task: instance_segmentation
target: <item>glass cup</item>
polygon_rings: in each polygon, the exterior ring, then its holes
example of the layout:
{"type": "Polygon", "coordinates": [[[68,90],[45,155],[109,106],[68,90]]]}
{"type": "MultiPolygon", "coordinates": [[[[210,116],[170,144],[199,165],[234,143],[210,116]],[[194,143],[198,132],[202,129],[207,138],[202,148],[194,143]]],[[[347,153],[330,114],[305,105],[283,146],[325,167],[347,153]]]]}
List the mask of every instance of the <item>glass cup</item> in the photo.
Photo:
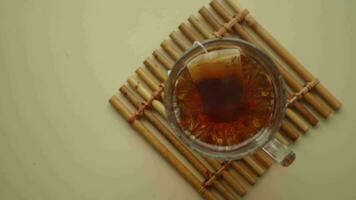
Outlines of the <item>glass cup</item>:
{"type": "Polygon", "coordinates": [[[245,41],[235,38],[225,37],[211,39],[196,43],[192,48],[186,51],[180,59],[178,59],[173,68],[169,74],[164,92],[164,105],[167,111],[168,121],[174,132],[183,142],[193,149],[207,156],[218,159],[225,160],[230,160],[239,159],[245,156],[253,153],[257,150],[261,148],[275,160],[284,166],[289,166],[295,159],[295,154],[288,147],[277,140],[275,135],[279,129],[285,114],[287,100],[284,82],[274,62],[262,51],[253,45],[245,41]],[[179,122],[177,113],[174,106],[175,98],[176,81],[191,62],[195,62],[197,58],[208,59],[212,54],[224,56],[224,52],[233,52],[233,50],[241,51],[250,57],[263,67],[269,78],[274,96],[273,104],[270,121],[266,126],[262,128],[254,135],[240,143],[229,145],[218,145],[212,144],[199,140],[182,127],[179,122]]]}

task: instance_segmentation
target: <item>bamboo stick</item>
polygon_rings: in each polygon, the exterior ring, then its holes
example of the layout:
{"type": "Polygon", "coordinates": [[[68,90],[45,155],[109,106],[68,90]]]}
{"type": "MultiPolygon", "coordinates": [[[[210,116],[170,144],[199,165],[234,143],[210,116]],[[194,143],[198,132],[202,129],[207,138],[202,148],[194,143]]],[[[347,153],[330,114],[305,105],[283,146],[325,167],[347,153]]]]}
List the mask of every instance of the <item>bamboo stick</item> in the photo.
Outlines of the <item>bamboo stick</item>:
{"type": "MultiPolygon", "coordinates": [[[[140,68],[136,70],[136,73],[141,80],[143,80],[149,88],[153,91],[157,91],[159,88],[159,84],[154,79],[149,77],[148,75],[142,67],[140,67],[140,68]]],[[[156,73],[158,74],[155,75],[156,79],[160,79],[156,77],[162,75],[156,72],[158,71],[154,70],[152,71],[150,70],[151,73],[156,73]]],[[[164,93],[162,92],[160,96],[161,99],[165,98],[164,97],[164,93]]]]}
{"type": "Polygon", "coordinates": [[[257,182],[257,176],[243,161],[239,160],[236,160],[231,162],[231,166],[243,176],[249,183],[253,185],[254,184],[257,182]]]}
{"type": "Polygon", "coordinates": [[[254,157],[250,156],[245,156],[243,159],[248,165],[252,167],[252,168],[257,174],[257,175],[261,176],[265,173],[265,169],[261,166],[259,164],[255,159],[254,157]]]}
{"type": "Polygon", "coordinates": [[[215,31],[219,30],[222,26],[223,25],[218,22],[218,21],[205,6],[203,7],[199,10],[199,12],[204,19],[212,26],[215,31]]]}
{"type": "MultiPolygon", "coordinates": [[[[208,190],[200,190],[203,184],[180,160],[175,157],[173,153],[170,152],[168,148],[163,145],[140,121],[136,120],[132,123],[131,122],[132,127],[138,132],[158,151],[177,171],[205,198],[211,200],[217,200],[216,196],[208,190]]],[[[129,111],[127,107],[123,103],[120,99],[114,96],[109,100],[112,105],[126,120],[130,119],[133,113],[129,111]]]]}
{"type": "Polygon", "coordinates": [[[178,32],[174,31],[170,34],[170,38],[174,41],[178,41],[176,40],[183,41],[183,42],[179,43],[175,43],[181,48],[179,49],[186,49],[190,48],[190,44],[189,43],[184,41],[184,39],[181,35],[178,34],[178,32]]]}
{"type": "MultiPolygon", "coordinates": [[[[210,2],[210,5],[213,9],[223,20],[223,21],[227,22],[228,21],[232,18],[232,14],[227,11],[220,2],[214,0],[210,2]]],[[[240,37],[246,40],[251,42],[253,39],[247,32],[243,31],[242,27],[237,24],[232,27],[236,33],[237,33],[241,36],[240,37]]]]}
{"type": "Polygon", "coordinates": [[[282,122],[281,128],[282,132],[286,134],[292,141],[296,141],[299,137],[299,134],[296,128],[295,128],[286,120],[285,119],[283,124],[282,122]]]}
{"type": "MultiPolygon", "coordinates": [[[[172,38],[173,41],[178,44],[178,45],[182,51],[185,51],[192,47],[192,43],[189,41],[184,40],[181,38],[172,38]]],[[[169,51],[168,54],[170,54],[169,51]]]]}
{"type": "MultiPolygon", "coordinates": [[[[257,178],[253,178],[255,177],[253,173],[253,172],[246,170],[245,170],[244,166],[240,166],[244,164],[243,163],[239,161],[233,161],[234,165],[233,165],[236,170],[250,183],[253,184],[256,182],[257,178]]],[[[157,76],[157,74],[153,73],[152,76],[153,74],[156,78],[157,76]]],[[[148,92],[143,92],[146,93],[148,92]]]]}
{"type": "Polygon", "coordinates": [[[158,78],[160,82],[164,82],[165,80],[165,78],[167,75],[168,74],[163,71],[162,70],[158,65],[159,64],[155,62],[154,59],[150,58],[147,58],[144,62],[144,64],[149,70],[155,72],[153,73],[157,74],[157,78],[158,78]]]}
{"type": "Polygon", "coordinates": [[[283,136],[279,131],[276,135],[276,138],[284,144],[288,146],[290,145],[290,142],[284,137],[286,136],[283,136]]]}
{"type": "Polygon", "coordinates": [[[177,60],[180,58],[180,54],[184,53],[179,50],[181,49],[176,48],[171,41],[166,40],[161,43],[161,47],[170,55],[172,59],[177,60]]]}
{"type": "Polygon", "coordinates": [[[294,124],[302,131],[305,133],[309,130],[309,128],[308,124],[299,117],[292,109],[288,108],[287,110],[286,108],[286,113],[285,113],[286,115],[293,123],[294,124]]]}
{"type": "MultiPolygon", "coordinates": [[[[260,24],[254,18],[251,14],[246,16],[246,21],[249,26],[272,48],[294,71],[301,77],[306,81],[312,81],[316,78],[284,47],[280,43],[260,24]]],[[[335,97],[320,83],[314,88],[317,92],[333,109],[338,110],[342,105],[340,101],[335,97]]],[[[227,3],[232,7],[235,12],[240,13],[243,9],[236,1],[232,0],[226,0],[227,3]]]]}
{"type": "Polygon", "coordinates": [[[255,157],[262,163],[265,168],[269,168],[273,163],[274,161],[264,150],[260,149],[258,149],[255,153],[255,157]]]}
{"type": "MultiPolygon", "coordinates": [[[[260,169],[259,167],[255,167],[259,165],[258,164],[254,159],[248,159],[248,162],[247,162],[253,169],[258,175],[262,175],[265,171],[260,169]]],[[[191,37],[190,40],[195,41],[202,40],[202,38],[198,37],[196,33],[195,34],[191,34],[190,37],[191,37]]],[[[178,52],[174,52],[173,48],[170,48],[168,43],[167,49],[171,49],[171,51],[167,51],[167,53],[171,55],[171,54],[174,55],[180,55],[180,53],[178,52]]],[[[266,160],[269,158],[264,158],[262,159],[266,160]]],[[[268,157],[267,153],[265,156],[268,157]]],[[[179,43],[179,41],[175,41],[178,43],[179,43]]],[[[251,156],[246,156],[249,157],[251,156]]],[[[244,157],[243,159],[245,159],[244,157]]]]}
{"type": "MultiPolygon", "coordinates": [[[[150,111],[146,109],[143,113],[144,115],[159,132],[185,157],[194,167],[201,175],[205,177],[206,180],[210,178],[213,173],[186,147],[182,142],[176,138],[171,130],[167,127],[150,111]]],[[[137,108],[145,102],[141,102],[137,96],[135,96],[125,85],[120,88],[120,92],[137,108]]],[[[213,186],[222,194],[225,199],[230,200],[234,200],[239,199],[227,189],[226,189],[224,185],[217,180],[213,180],[213,186]]]]}
{"type": "MultiPolygon", "coordinates": [[[[201,41],[205,39],[206,38],[203,38],[200,32],[195,32],[191,31],[189,34],[189,35],[182,31],[183,35],[185,35],[190,41],[192,43],[195,41],[201,41]]],[[[188,29],[187,26],[186,28],[188,29]]]]}
{"type": "MultiPolygon", "coordinates": [[[[326,118],[331,114],[331,110],[319,99],[315,98],[311,93],[307,93],[304,97],[307,102],[317,111],[324,117],[326,118]]],[[[298,82],[283,66],[278,60],[274,60],[275,63],[280,72],[284,79],[287,84],[296,91],[300,91],[303,87],[303,85],[298,82]]],[[[210,4],[217,13],[226,21],[228,21],[232,18],[232,14],[227,11],[221,3],[217,0],[213,0],[210,4]]],[[[262,48],[258,41],[249,34],[241,25],[237,23],[233,27],[234,31],[239,34],[242,38],[250,42],[255,44],[261,48],[262,48]]],[[[266,51],[265,52],[266,54],[270,54],[266,51]]]]}
{"type": "Polygon", "coordinates": [[[194,42],[195,41],[199,41],[204,40],[202,39],[204,38],[199,35],[191,28],[185,23],[182,23],[179,27],[180,31],[188,38],[189,38],[189,40],[194,42]]]}
{"type": "Polygon", "coordinates": [[[205,37],[203,38],[208,38],[208,39],[216,37],[212,34],[212,32],[208,30],[207,30],[200,20],[194,16],[193,15],[189,17],[188,20],[194,27],[196,29],[205,37]]]}
{"type": "Polygon", "coordinates": [[[170,58],[166,56],[159,50],[155,50],[152,54],[165,68],[169,70],[172,69],[173,65],[174,65],[174,61],[170,58]]]}
{"type": "MultiPolygon", "coordinates": [[[[128,84],[143,97],[146,101],[152,98],[154,97],[144,88],[143,87],[140,82],[133,78],[129,78],[128,80],[128,84]]],[[[163,105],[160,101],[157,100],[153,100],[151,104],[153,104],[152,105],[162,117],[166,117],[165,109],[163,105]]]]}
{"type": "Polygon", "coordinates": [[[295,102],[291,105],[291,107],[296,109],[298,112],[299,113],[312,125],[315,126],[318,124],[318,120],[305,106],[301,103],[297,101],[295,102]]]}
{"type": "MultiPolygon", "coordinates": [[[[240,181],[238,177],[233,175],[234,174],[227,172],[229,171],[224,170],[222,173],[222,176],[226,182],[228,182],[230,186],[236,190],[241,196],[243,196],[245,195],[247,191],[244,186],[240,183],[240,181]]],[[[218,161],[208,158],[206,158],[206,160],[216,171],[220,169],[222,166],[218,161]]]]}
{"type": "MultiPolygon", "coordinates": [[[[310,123],[310,124],[314,126],[318,123],[318,119],[301,103],[299,101],[295,101],[294,103],[289,105],[289,107],[295,109],[298,113],[302,115],[304,119],[310,123]],[[296,105],[298,106],[295,106],[296,105]]],[[[290,98],[292,97],[291,91],[287,90],[287,97],[290,98]]]]}
{"type": "Polygon", "coordinates": [[[148,76],[142,67],[140,67],[135,71],[138,76],[147,84],[150,89],[154,91],[158,90],[158,84],[154,83],[156,82],[148,76]]]}
{"type": "MultiPolygon", "coordinates": [[[[160,60],[164,61],[161,63],[165,63],[167,65],[172,67],[174,64],[175,63],[169,63],[167,62],[168,58],[169,57],[164,56],[161,52],[161,54],[157,54],[156,52],[155,57],[156,59],[162,61],[160,60]]],[[[167,66],[166,67],[167,69],[167,66]]]]}

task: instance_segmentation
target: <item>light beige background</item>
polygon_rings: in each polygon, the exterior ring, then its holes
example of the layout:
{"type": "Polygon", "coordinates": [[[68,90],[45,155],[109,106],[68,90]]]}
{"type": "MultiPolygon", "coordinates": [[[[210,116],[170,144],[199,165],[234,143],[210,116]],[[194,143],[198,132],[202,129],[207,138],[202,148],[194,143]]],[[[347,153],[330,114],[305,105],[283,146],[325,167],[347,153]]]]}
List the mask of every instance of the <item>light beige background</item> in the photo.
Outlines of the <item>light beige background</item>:
{"type": "MultiPolygon", "coordinates": [[[[194,1],[152,0],[148,1],[86,0],[0,0],[0,199],[6,200],[25,199],[37,200],[106,199],[160,199],[164,200],[199,199],[199,195],[137,134],[127,124],[108,104],[107,100],[143,60],[181,22],[209,1],[199,0],[194,1]]],[[[356,58],[355,38],[356,2],[352,0],[287,0],[240,0],[244,5],[293,53],[344,103],[342,110],[298,141],[294,148],[299,158],[289,169],[274,166],[246,196],[244,200],[277,200],[322,199],[327,200],[342,199],[347,200],[356,199],[356,155],[355,144],[356,136],[355,119],[356,113],[355,66],[352,59],[356,58]]]]}

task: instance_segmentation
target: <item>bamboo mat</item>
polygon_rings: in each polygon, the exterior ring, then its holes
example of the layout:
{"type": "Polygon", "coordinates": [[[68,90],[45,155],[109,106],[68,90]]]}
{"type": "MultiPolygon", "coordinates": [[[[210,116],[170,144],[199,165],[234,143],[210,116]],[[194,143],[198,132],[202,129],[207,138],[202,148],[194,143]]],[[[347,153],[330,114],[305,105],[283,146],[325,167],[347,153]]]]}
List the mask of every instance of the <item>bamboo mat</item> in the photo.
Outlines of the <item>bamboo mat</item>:
{"type": "Polygon", "coordinates": [[[135,74],[127,80],[127,84],[120,87],[118,93],[111,97],[109,101],[112,105],[136,131],[144,137],[157,151],[161,155],[206,199],[226,199],[231,200],[240,198],[246,194],[247,190],[246,184],[254,185],[273,163],[272,159],[261,150],[240,160],[224,162],[202,157],[193,152],[176,138],[166,121],[165,109],[162,103],[162,90],[167,76],[167,71],[171,69],[175,62],[185,51],[191,47],[194,41],[199,41],[218,36],[227,36],[238,37],[255,44],[272,57],[283,77],[287,86],[289,97],[289,106],[286,112],[286,116],[276,138],[287,145],[293,144],[301,135],[306,134],[311,126],[315,126],[321,118],[328,118],[333,111],[337,110],[341,107],[341,103],[292,55],[256,21],[249,11],[233,0],[222,1],[214,0],[209,5],[200,9],[198,15],[190,16],[187,21],[179,25],[177,30],[173,31],[166,40],[161,43],[159,48],[153,51],[152,55],[145,59],[142,66],[135,70],[135,74]],[[165,144],[167,140],[176,150],[171,149],[165,144]],[[179,152],[180,156],[173,152],[179,152]]]}

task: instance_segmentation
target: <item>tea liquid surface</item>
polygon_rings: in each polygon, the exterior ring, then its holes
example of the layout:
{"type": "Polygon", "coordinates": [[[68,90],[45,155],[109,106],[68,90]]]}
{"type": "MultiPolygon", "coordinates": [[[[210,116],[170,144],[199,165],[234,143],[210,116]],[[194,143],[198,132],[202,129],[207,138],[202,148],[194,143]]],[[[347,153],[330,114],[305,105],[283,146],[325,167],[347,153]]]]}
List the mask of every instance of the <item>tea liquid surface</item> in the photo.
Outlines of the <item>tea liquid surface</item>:
{"type": "Polygon", "coordinates": [[[261,129],[269,124],[272,113],[274,98],[272,83],[263,67],[253,60],[242,54],[243,55],[233,56],[223,59],[204,60],[197,62],[183,70],[175,83],[174,97],[175,95],[174,109],[177,116],[179,125],[185,130],[185,132],[206,143],[223,146],[237,144],[257,134],[261,129]]]}

